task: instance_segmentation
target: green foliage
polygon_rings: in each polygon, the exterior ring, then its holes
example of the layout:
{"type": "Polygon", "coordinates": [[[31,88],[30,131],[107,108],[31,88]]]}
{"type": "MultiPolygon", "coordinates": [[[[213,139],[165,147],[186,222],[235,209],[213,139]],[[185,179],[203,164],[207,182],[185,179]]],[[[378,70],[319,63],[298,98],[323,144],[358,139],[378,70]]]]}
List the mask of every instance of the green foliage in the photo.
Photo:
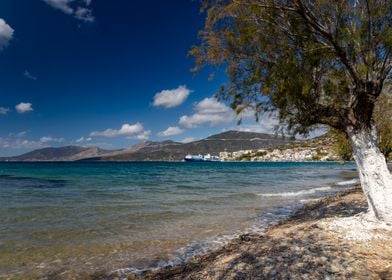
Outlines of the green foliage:
{"type": "Polygon", "coordinates": [[[328,153],[324,151],[318,150],[317,149],[316,154],[313,155],[312,158],[313,161],[319,161],[324,157],[328,155],[328,153]]]}
{"type": "Polygon", "coordinates": [[[266,151],[258,151],[254,153],[247,153],[242,155],[235,159],[238,161],[252,161],[250,160],[254,157],[263,157],[268,154],[267,153],[266,151]]]}
{"type": "Polygon", "coordinates": [[[207,64],[225,66],[230,82],[222,87],[219,98],[229,101],[238,114],[249,107],[258,114],[278,110],[282,127],[294,133],[307,133],[317,125],[323,124],[345,132],[351,129],[365,129],[370,130],[375,102],[380,95],[384,82],[390,79],[390,72],[392,68],[392,0],[342,1],[308,0],[205,0],[203,8],[208,12],[204,30],[200,32],[201,44],[193,48],[190,53],[196,60],[196,70],[207,64]]]}
{"type": "Polygon", "coordinates": [[[321,159],[322,158],[318,155],[313,155],[312,157],[312,161],[320,161],[321,159]]]}
{"type": "Polygon", "coordinates": [[[239,161],[251,161],[252,156],[251,153],[248,153],[244,154],[240,156],[235,160],[239,161]]]}
{"type": "Polygon", "coordinates": [[[351,143],[346,134],[342,132],[336,130],[332,130],[334,131],[331,131],[332,138],[333,136],[336,140],[332,148],[335,153],[340,157],[341,161],[345,162],[346,161],[351,161],[353,160],[352,147],[351,143]]]}
{"type": "Polygon", "coordinates": [[[258,157],[263,157],[268,154],[267,153],[267,152],[264,151],[260,151],[256,153],[255,156],[258,157]]]}
{"type": "MultiPolygon", "coordinates": [[[[392,160],[392,97],[386,89],[380,97],[375,107],[374,116],[373,116],[378,133],[378,139],[379,147],[382,153],[383,153],[387,160],[392,160]]],[[[331,131],[331,135],[336,141],[333,147],[334,152],[338,154],[342,161],[349,161],[353,160],[352,149],[351,143],[346,134],[336,130],[331,131]]]]}
{"type": "Polygon", "coordinates": [[[385,94],[381,95],[376,105],[374,115],[374,119],[377,127],[378,135],[379,146],[381,151],[385,156],[387,160],[392,160],[392,97],[390,93],[386,91],[385,94]]]}

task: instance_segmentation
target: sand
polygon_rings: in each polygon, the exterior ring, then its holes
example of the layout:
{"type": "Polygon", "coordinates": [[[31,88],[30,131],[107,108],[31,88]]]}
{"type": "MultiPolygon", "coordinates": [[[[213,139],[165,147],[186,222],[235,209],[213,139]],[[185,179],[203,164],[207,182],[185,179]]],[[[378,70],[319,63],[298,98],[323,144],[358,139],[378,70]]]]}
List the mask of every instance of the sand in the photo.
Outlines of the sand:
{"type": "MultiPolygon", "coordinates": [[[[367,207],[361,188],[357,187],[347,192],[307,203],[304,207],[291,217],[267,229],[265,233],[261,235],[253,234],[243,235],[217,251],[211,252],[206,255],[192,258],[182,265],[146,272],[141,275],[130,275],[127,279],[392,279],[392,226],[387,224],[379,226],[366,221],[367,216],[363,214],[367,207]]],[[[115,279],[117,275],[113,275],[109,278],[115,279]]]]}

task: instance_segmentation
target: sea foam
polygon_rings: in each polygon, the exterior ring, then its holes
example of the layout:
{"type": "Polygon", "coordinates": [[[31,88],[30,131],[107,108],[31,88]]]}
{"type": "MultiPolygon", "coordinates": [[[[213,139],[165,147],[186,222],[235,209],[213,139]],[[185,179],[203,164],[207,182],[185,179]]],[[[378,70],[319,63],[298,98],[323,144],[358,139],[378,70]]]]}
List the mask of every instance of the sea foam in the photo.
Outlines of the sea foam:
{"type": "Polygon", "coordinates": [[[295,192],[289,192],[271,193],[261,193],[257,194],[260,196],[267,197],[292,197],[299,196],[316,193],[316,192],[327,191],[333,188],[329,187],[318,187],[320,188],[315,188],[306,190],[302,190],[295,192]]]}
{"type": "Polygon", "coordinates": [[[336,183],[336,185],[341,186],[345,186],[354,185],[359,183],[359,180],[357,179],[350,179],[352,180],[343,181],[336,183]]]}

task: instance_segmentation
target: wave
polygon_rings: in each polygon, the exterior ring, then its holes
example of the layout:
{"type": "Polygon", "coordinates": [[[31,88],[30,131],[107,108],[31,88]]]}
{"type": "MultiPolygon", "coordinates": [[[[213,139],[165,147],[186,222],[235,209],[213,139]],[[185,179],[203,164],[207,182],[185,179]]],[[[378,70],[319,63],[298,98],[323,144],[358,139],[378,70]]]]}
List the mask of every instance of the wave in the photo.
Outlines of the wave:
{"type": "Polygon", "coordinates": [[[338,186],[346,186],[358,184],[360,182],[359,179],[350,179],[352,180],[342,181],[335,184],[338,186]]]}
{"type": "Polygon", "coordinates": [[[305,190],[303,190],[295,192],[290,192],[272,193],[261,193],[257,194],[260,196],[267,197],[291,197],[300,196],[308,194],[311,194],[322,191],[327,191],[333,189],[330,187],[318,187],[320,188],[316,188],[305,190]]]}

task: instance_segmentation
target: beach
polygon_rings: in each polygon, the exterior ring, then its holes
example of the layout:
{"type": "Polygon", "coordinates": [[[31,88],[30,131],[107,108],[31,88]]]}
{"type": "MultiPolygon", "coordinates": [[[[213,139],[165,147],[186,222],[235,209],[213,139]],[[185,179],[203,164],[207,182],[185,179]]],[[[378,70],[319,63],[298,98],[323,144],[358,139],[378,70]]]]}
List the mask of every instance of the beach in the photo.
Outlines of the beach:
{"type": "Polygon", "coordinates": [[[127,279],[392,279],[392,231],[380,229],[366,230],[355,236],[349,234],[352,229],[331,227],[334,222],[359,214],[367,209],[367,205],[361,190],[358,186],[354,188],[339,194],[307,203],[292,216],[267,229],[264,234],[247,234],[241,236],[222,248],[201,257],[195,257],[181,265],[148,272],[141,275],[131,275],[127,279]]]}

